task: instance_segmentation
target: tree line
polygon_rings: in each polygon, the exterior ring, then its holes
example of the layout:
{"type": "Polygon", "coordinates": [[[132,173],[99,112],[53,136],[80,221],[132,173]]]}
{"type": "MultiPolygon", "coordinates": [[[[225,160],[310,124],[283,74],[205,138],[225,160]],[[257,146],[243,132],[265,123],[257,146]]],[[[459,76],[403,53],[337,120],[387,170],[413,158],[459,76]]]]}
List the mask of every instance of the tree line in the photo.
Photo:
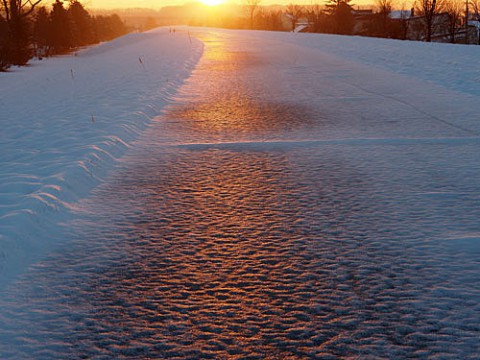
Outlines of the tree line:
{"type": "Polygon", "coordinates": [[[34,1],[30,0],[0,0],[0,71],[4,71],[12,65],[24,65],[33,57],[41,58],[68,52],[79,47],[110,40],[127,33],[127,28],[118,15],[98,16],[92,16],[78,0],[71,0],[65,5],[61,0],[57,0],[48,8],[40,5],[41,0],[34,1]]]}
{"type": "Polygon", "coordinates": [[[469,31],[465,23],[466,19],[480,21],[480,0],[469,0],[466,4],[464,0],[416,0],[412,8],[406,10],[404,5],[401,10],[395,12],[397,16],[393,18],[394,8],[394,0],[375,0],[373,9],[369,11],[355,10],[351,0],[327,0],[324,4],[301,5],[291,3],[282,10],[269,10],[261,5],[261,0],[243,0],[245,11],[245,28],[267,30],[285,30],[284,19],[288,18],[289,26],[286,30],[293,31],[300,21],[308,23],[309,32],[349,35],[358,35],[390,38],[432,41],[434,34],[442,34],[449,42],[457,42],[457,35],[462,31],[469,31]]]}

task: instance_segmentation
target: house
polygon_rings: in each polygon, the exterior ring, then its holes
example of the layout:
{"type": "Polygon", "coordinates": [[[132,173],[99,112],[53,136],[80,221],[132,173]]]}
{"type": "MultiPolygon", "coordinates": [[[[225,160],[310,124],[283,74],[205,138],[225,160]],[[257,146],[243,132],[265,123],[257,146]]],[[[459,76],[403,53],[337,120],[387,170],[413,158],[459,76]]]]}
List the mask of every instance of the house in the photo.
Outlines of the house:
{"type": "Polygon", "coordinates": [[[480,45],[480,21],[478,20],[472,20],[468,21],[468,22],[466,43],[480,45]]]}
{"type": "Polygon", "coordinates": [[[358,35],[363,35],[368,27],[372,20],[375,15],[373,9],[358,9],[352,11],[353,16],[355,21],[353,29],[353,34],[358,35]]]}
{"type": "MultiPolygon", "coordinates": [[[[432,23],[431,42],[450,42],[450,34],[449,30],[450,16],[446,11],[442,13],[438,13],[433,15],[432,23]]],[[[426,41],[426,17],[422,15],[419,16],[414,16],[407,19],[408,24],[407,35],[407,40],[413,40],[426,41]]]]}
{"type": "Polygon", "coordinates": [[[293,32],[297,33],[310,32],[310,27],[311,29],[310,23],[305,19],[300,19],[300,20],[296,22],[296,26],[293,32]]]}

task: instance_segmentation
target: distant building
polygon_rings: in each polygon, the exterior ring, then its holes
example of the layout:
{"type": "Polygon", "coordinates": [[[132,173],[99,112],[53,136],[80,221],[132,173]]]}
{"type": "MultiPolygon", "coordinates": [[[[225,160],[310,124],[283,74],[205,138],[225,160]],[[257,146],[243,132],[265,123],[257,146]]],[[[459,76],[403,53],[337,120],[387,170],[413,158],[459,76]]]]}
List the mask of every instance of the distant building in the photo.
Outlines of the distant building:
{"type": "MultiPolygon", "coordinates": [[[[448,13],[445,12],[441,13],[434,14],[432,23],[432,27],[431,42],[450,42],[449,24],[450,18],[448,13]]],[[[425,41],[426,37],[426,17],[422,15],[418,16],[413,16],[406,19],[408,23],[407,34],[407,39],[412,40],[425,41]]]]}
{"type": "Polygon", "coordinates": [[[413,8],[410,10],[395,10],[391,11],[389,15],[390,19],[395,20],[408,19],[414,16],[414,10],[413,8]]]}
{"type": "Polygon", "coordinates": [[[307,19],[299,19],[301,20],[297,21],[296,26],[294,30],[295,33],[300,33],[309,32],[311,31],[311,27],[307,19]]]}
{"type": "Polygon", "coordinates": [[[375,15],[373,9],[356,9],[358,10],[353,10],[352,13],[354,17],[355,23],[353,29],[353,34],[356,35],[364,35],[367,30],[368,26],[372,21],[372,20],[375,15]]]}
{"type": "Polygon", "coordinates": [[[468,20],[467,35],[467,42],[471,44],[475,44],[480,45],[480,21],[478,20],[470,20],[469,22],[468,20]]]}

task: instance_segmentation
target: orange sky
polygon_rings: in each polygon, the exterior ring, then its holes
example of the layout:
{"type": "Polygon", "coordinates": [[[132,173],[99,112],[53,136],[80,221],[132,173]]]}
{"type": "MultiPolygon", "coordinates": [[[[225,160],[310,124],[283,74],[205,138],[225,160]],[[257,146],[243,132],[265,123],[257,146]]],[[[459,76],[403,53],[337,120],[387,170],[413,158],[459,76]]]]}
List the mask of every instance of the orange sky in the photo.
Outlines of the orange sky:
{"type": "MultiPolygon", "coordinates": [[[[90,8],[114,9],[123,8],[148,8],[157,9],[165,6],[174,5],[180,5],[194,1],[190,0],[86,0],[82,2],[90,8]]],[[[306,4],[310,4],[315,1],[309,0],[262,0],[260,4],[265,5],[278,4],[285,5],[291,3],[306,4]]],[[[351,2],[356,5],[362,5],[374,3],[374,0],[355,0],[351,2]]],[[[223,0],[226,2],[230,1],[234,3],[241,4],[242,0],[223,0]]],[[[318,0],[318,3],[324,4],[326,0],[318,0]]],[[[202,0],[198,1],[202,3],[202,0]]]]}

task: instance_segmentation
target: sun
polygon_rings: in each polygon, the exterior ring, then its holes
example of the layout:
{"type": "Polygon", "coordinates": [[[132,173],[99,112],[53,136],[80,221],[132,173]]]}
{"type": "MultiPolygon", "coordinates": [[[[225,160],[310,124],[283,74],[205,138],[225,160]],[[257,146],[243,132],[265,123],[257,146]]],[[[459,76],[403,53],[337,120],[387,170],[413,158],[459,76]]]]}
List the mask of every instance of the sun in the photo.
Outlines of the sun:
{"type": "Polygon", "coordinates": [[[222,4],[225,1],[223,0],[201,0],[202,3],[208,6],[214,6],[222,4]]]}

